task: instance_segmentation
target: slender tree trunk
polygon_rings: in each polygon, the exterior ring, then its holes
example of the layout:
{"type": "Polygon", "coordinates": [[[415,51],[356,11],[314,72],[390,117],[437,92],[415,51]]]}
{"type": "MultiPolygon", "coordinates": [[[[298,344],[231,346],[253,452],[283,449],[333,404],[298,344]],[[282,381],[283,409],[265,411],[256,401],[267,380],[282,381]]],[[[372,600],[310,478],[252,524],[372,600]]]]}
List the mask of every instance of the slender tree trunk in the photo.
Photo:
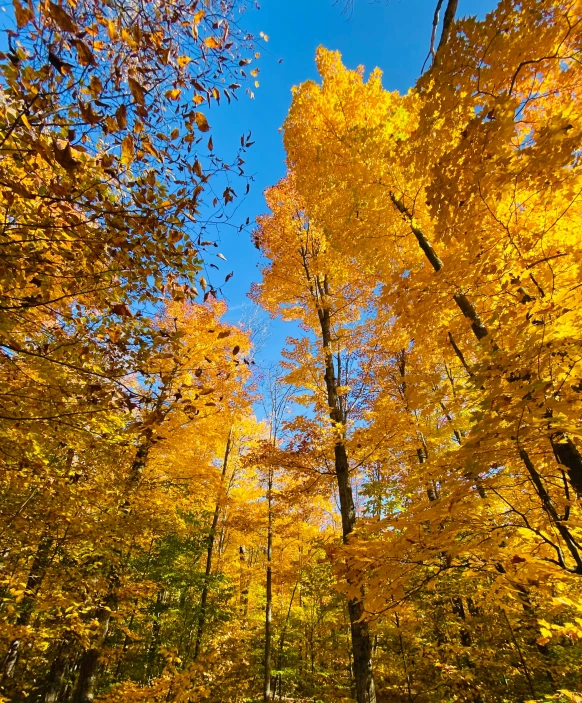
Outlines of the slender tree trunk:
{"type": "MultiPolygon", "coordinates": [[[[348,604],[352,644],[353,666],[357,703],[376,703],[376,697],[372,666],[372,649],[368,623],[362,618],[365,614],[363,604],[359,598],[350,598],[348,604]]],[[[355,526],[356,516],[349,474],[349,466],[344,437],[339,434],[334,449],[335,465],[340,503],[343,539],[346,543],[355,526]]],[[[331,348],[331,325],[329,309],[321,306],[318,311],[322,336],[325,370],[325,380],[330,410],[330,418],[337,428],[343,428],[345,421],[337,393],[337,388],[331,348]]],[[[327,298],[326,281],[321,284],[323,301],[327,298]]]]}
{"type": "Polygon", "coordinates": [[[448,1],[443,20],[443,27],[437,52],[443,48],[449,39],[451,29],[457,9],[459,0],[448,0],[448,1]]]}
{"type": "MultiPolygon", "coordinates": [[[[565,466],[571,484],[578,496],[582,496],[582,454],[571,439],[562,432],[556,432],[548,437],[558,464],[565,466]]],[[[443,268],[444,264],[437,254],[432,244],[423,231],[417,227],[412,214],[403,202],[390,191],[389,196],[393,204],[409,224],[412,232],[430,264],[437,273],[443,268]]],[[[464,316],[471,324],[471,328],[476,338],[480,341],[489,335],[489,331],[482,321],[476,309],[464,292],[457,290],[453,295],[453,299],[464,316]]],[[[470,375],[472,374],[450,332],[449,339],[455,351],[470,375]]],[[[453,19],[458,4],[456,0],[448,0],[447,13],[451,10],[453,19]]]]}
{"type": "MultiPolygon", "coordinates": [[[[279,640],[276,662],[276,667],[279,671],[281,669],[285,639],[293,603],[298,586],[301,578],[301,573],[299,578],[295,583],[291,596],[285,620],[281,632],[279,640]]],[[[281,696],[281,677],[279,674],[279,683],[280,681],[279,693],[281,696]]]]}
{"type": "Polygon", "coordinates": [[[266,589],[265,630],[264,662],[264,687],[263,692],[264,702],[268,703],[271,696],[271,649],[272,627],[272,498],[273,476],[272,469],[269,469],[268,480],[268,491],[267,495],[268,513],[267,548],[266,589]]]}
{"type": "MultiPolygon", "coordinates": [[[[117,598],[118,578],[115,568],[111,564],[108,580],[108,591],[104,602],[96,608],[94,617],[98,622],[98,634],[92,646],[81,654],[76,685],[73,692],[72,703],[92,703],[95,696],[94,690],[96,682],[99,660],[101,652],[109,631],[112,610],[115,606],[117,598]]],[[[135,456],[126,479],[126,489],[128,493],[134,493],[138,486],[152,445],[151,435],[147,435],[145,439],[137,448],[135,456]]],[[[129,511],[129,498],[121,507],[129,511]]],[[[64,670],[63,666],[57,665],[58,670],[64,670]]]]}
{"type": "Polygon", "coordinates": [[[80,658],[77,682],[72,699],[72,703],[92,703],[95,696],[95,687],[100,656],[109,630],[112,608],[114,607],[117,584],[110,591],[105,603],[99,607],[96,614],[96,618],[98,622],[98,635],[96,640],[91,648],[84,651],[80,658]]]}
{"type": "Polygon", "coordinates": [[[572,440],[561,432],[557,432],[550,436],[550,440],[553,451],[558,464],[565,466],[570,483],[578,497],[582,497],[582,455],[572,440]]]}
{"type": "Polygon", "coordinates": [[[409,702],[412,703],[413,699],[412,692],[412,682],[409,670],[408,669],[408,663],[406,653],[404,648],[404,644],[401,627],[400,626],[400,621],[398,613],[395,613],[395,620],[398,631],[399,644],[401,656],[402,657],[407,687],[407,694],[409,702]]]}
{"type": "MultiPolygon", "coordinates": [[[[21,610],[16,621],[16,625],[23,627],[29,624],[35,599],[45,574],[46,569],[49,563],[50,551],[53,544],[53,539],[45,536],[41,540],[39,544],[27,579],[26,588],[26,594],[21,605],[21,610]]],[[[12,678],[18,659],[22,639],[18,638],[11,642],[4,663],[2,680],[12,678]]]]}
{"type": "MultiPolygon", "coordinates": [[[[562,538],[576,565],[575,573],[582,576],[582,557],[576,541],[565,523],[560,517],[552,500],[542,481],[542,480],[526,450],[520,447],[519,452],[520,456],[529,474],[533,485],[550,520],[555,526],[557,531],[562,538]]],[[[564,557],[560,548],[558,551],[558,559],[562,567],[566,566],[564,557]]]]}
{"type": "MultiPolygon", "coordinates": [[[[204,581],[200,604],[200,613],[198,621],[194,655],[195,661],[199,654],[205,626],[207,604],[212,566],[213,551],[217,527],[220,514],[221,500],[221,495],[219,494],[216,504],[211,527],[208,538],[207,554],[204,581]]],[[[221,476],[220,494],[222,491],[225,477],[227,470],[229,457],[231,449],[232,431],[232,426],[227,438],[221,476]]]]}
{"type": "Polygon", "coordinates": [[[532,696],[535,700],[537,698],[532,679],[524,657],[516,638],[512,627],[505,610],[502,608],[502,612],[510,633],[512,641],[518,654],[522,667],[525,676],[532,696]]]}
{"type": "Polygon", "coordinates": [[[158,592],[156,599],[153,622],[152,627],[150,644],[148,649],[146,671],[146,682],[150,682],[155,676],[156,661],[161,637],[161,617],[168,598],[168,591],[164,589],[158,592]]]}
{"type": "Polygon", "coordinates": [[[40,695],[32,700],[39,700],[43,703],[57,703],[63,700],[65,688],[65,682],[68,674],[74,663],[74,656],[70,641],[63,639],[59,644],[58,650],[45,680],[40,689],[40,695]]]}

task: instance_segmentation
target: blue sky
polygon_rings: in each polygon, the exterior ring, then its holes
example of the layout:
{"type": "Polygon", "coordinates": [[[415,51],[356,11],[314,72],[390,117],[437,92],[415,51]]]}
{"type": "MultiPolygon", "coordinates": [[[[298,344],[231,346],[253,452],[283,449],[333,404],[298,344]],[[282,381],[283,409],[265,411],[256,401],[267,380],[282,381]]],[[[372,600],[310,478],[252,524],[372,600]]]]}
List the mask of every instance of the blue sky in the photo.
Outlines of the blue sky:
{"type": "MultiPolygon", "coordinates": [[[[258,37],[261,31],[268,35],[270,41],[261,47],[259,86],[253,101],[241,93],[239,101],[210,111],[208,115],[217,152],[223,155],[234,152],[242,133],[251,131],[255,143],[247,153],[245,171],[254,176],[253,188],[243,202],[239,204],[235,220],[238,224],[249,217],[252,225],[254,218],[266,210],[262,191],[285,175],[285,157],[280,130],[290,104],[292,86],[317,77],[314,60],[316,48],[320,45],[341,51],[345,65],[351,68],[364,65],[367,73],[378,65],[384,73],[383,85],[386,89],[406,92],[416,81],[429,47],[432,21],[436,0],[355,0],[351,13],[342,12],[344,0],[262,0],[260,10],[250,10],[241,17],[240,25],[258,37]]],[[[248,232],[237,233],[229,226],[220,230],[220,250],[229,260],[218,271],[210,270],[210,280],[219,286],[228,272],[234,270],[234,277],[222,288],[231,309],[228,320],[238,321],[252,281],[260,281],[259,254],[252,244],[248,232]]],[[[271,327],[269,341],[259,356],[266,360],[278,359],[287,335],[294,333],[293,325],[274,322],[271,327]]],[[[494,0],[460,0],[458,14],[483,16],[495,6],[494,0]]]]}

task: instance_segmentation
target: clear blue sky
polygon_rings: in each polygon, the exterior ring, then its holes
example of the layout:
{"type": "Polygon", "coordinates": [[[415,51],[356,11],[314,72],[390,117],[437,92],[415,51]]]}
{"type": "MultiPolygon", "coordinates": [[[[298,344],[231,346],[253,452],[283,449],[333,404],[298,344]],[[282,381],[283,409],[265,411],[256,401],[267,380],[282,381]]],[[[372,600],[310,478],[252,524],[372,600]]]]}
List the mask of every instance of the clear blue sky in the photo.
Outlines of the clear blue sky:
{"type": "MultiPolygon", "coordinates": [[[[263,0],[259,11],[249,11],[241,17],[241,25],[258,37],[260,30],[269,36],[269,42],[261,47],[259,89],[255,90],[255,99],[251,100],[243,94],[233,105],[211,110],[208,115],[217,152],[222,155],[234,152],[242,133],[251,130],[255,144],[247,153],[245,170],[255,178],[251,191],[237,211],[236,222],[241,222],[250,216],[251,224],[256,216],[265,212],[263,190],[284,176],[285,170],[282,136],[279,131],[290,105],[291,87],[309,79],[317,79],[314,61],[316,48],[320,45],[341,51],[346,66],[354,68],[363,63],[367,73],[377,65],[384,73],[384,88],[406,92],[416,81],[429,47],[432,21],[436,0],[355,0],[350,14],[342,13],[343,2],[331,0],[263,0]]],[[[234,269],[235,275],[223,289],[230,307],[229,320],[238,321],[251,283],[260,280],[259,255],[246,232],[238,234],[227,226],[220,231],[220,250],[229,261],[221,264],[219,273],[210,269],[210,280],[219,286],[228,272],[234,269]]],[[[277,322],[272,325],[269,342],[261,354],[262,359],[277,359],[287,335],[295,333],[292,325],[277,322]]],[[[460,0],[458,14],[483,16],[495,6],[494,0],[460,0]]]]}

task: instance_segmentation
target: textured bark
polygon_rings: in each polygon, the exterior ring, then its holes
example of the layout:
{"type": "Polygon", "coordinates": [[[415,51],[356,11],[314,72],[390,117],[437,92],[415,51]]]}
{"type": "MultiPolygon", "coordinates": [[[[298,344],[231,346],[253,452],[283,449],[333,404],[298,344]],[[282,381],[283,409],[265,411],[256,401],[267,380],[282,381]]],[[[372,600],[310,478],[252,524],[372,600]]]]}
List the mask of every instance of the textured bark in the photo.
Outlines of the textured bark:
{"type": "Polygon", "coordinates": [[[578,497],[582,497],[582,455],[571,439],[562,433],[556,433],[550,437],[551,445],[558,464],[565,466],[569,481],[578,497]]]}

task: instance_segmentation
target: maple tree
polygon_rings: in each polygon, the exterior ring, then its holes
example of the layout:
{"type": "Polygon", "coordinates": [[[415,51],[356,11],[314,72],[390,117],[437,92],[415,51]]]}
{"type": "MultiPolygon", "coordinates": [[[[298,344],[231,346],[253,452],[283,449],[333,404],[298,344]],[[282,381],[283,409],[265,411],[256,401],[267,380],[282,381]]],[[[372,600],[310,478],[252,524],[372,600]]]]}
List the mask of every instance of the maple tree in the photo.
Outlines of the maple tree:
{"type": "MultiPolygon", "coordinates": [[[[580,9],[576,3],[549,2],[532,5],[501,2],[485,21],[459,20],[439,44],[431,67],[406,96],[384,91],[378,69],[365,81],[363,70],[346,70],[338,53],[320,49],[317,56],[321,85],[311,81],[296,88],[284,132],[296,212],[284,216],[298,231],[324,233],[323,257],[335,276],[357,288],[369,277],[364,315],[375,328],[369,338],[360,333],[361,354],[370,359],[373,380],[366,383],[371,407],[357,429],[369,449],[378,448],[367,490],[375,519],[363,519],[356,537],[336,552],[336,570],[349,597],[359,588],[369,620],[397,617],[435,581],[449,580],[454,572],[483,581],[483,589],[500,600],[505,629],[519,659],[523,686],[537,700],[541,683],[534,682],[511,622],[507,599],[518,597],[529,613],[536,588],[573,605],[579,597],[580,529],[577,499],[580,464],[578,313],[578,164],[576,120],[579,86],[577,55],[580,9]]],[[[265,276],[261,296],[268,307],[277,297],[284,316],[305,314],[306,298],[288,288],[292,277],[281,261],[290,258],[291,227],[280,219],[284,198],[280,190],[268,199],[281,248],[265,276]]],[[[451,598],[450,617],[467,621],[484,606],[468,603],[462,592],[451,598]]],[[[348,310],[354,298],[342,286],[337,309],[348,310]]],[[[459,634],[461,646],[472,646],[465,624],[459,634]]],[[[335,378],[336,395],[354,391],[335,378]]],[[[486,687],[475,687],[475,701],[487,695],[486,687]]],[[[307,390],[305,370],[294,378],[307,390]]],[[[264,224],[260,222],[259,243],[263,247],[264,224]]],[[[414,695],[408,668],[408,697],[414,695]]],[[[548,642],[547,633],[537,641],[540,648],[548,642]]],[[[334,394],[326,400],[333,414],[334,394]]]]}

